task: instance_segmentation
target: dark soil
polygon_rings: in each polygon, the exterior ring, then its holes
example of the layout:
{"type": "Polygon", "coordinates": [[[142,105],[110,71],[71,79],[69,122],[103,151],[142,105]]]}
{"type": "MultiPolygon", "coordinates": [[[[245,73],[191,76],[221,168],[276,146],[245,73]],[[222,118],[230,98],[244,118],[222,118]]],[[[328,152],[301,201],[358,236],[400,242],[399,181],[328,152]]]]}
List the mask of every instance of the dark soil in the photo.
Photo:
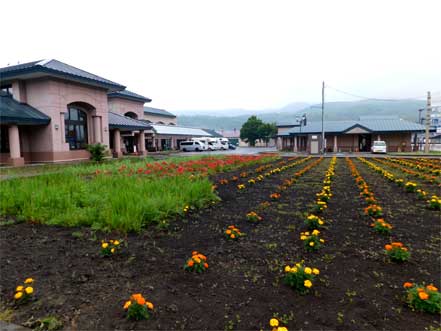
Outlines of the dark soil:
{"type": "MultiPolygon", "coordinates": [[[[413,312],[404,304],[402,283],[406,281],[431,282],[440,288],[440,213],[425,209],[413,194],[407,194],[359,162],[355,163],[386,212],[386,219],[395,226],[391,237],[380,236],[371,230],[368,219],[362,214],[364,204],[358,197],[358,190],[344,159],[338,159],[332,188],[334,195],[324,216],[327,226],[322,232],[326,242],[324,248],[314,253],[305,252],[299,233],[304,230],[303,216],[319,191],[330,159],[325,159],[282,193],[281,199],[258,213],[265,217],[261,223],[253,224],[245,220],[245,214],[269,199],[271,193],[295,172],[314,161],[309,161],[284,172],[271,176],[239,193],[234,182],[219,186],[220,203],[172,223],[168,232],[151,228],[139,235],[131,234],[124,238],[128,246],[118,255],[108,258],[99,257],[100,240],[124,237],[117,234],[96,233],[87,229],[52,227],[25,223],[0,226],[2,267],[0,271],[1,311],[10,308],[14,289],[26,276],[35,278],[36,300],[13,310],[12,321],[20,325],[29,320],[53,315],[62,321],[66,330],[248,330],[269,329],[268,322],[276,313],[286,321],[290,330],[423,330],[430,327],[440,327],[439,316],[413,312]],[[282,284],[283,267],[303,259],[307,265],[319,268],[321,273],[312,293],[302,296],[282,284]],[[140,292],[155,304],[155,315],[148,321],[132,322],[125,319],[122,306],[132,293],[140,292]],[[385,257],[382,247],[391,240],[400,240],[411,249],[411,260],[403,264],[390,263],[385,257]],[[194,274],[183,271],[183,265],[194,249],[208,256],[209,270],[203,274],[194,274]],[[248,234],[236,242],[226,241],[222,232],[232,223],[248,234]]],[[[214,180],[240,174],[242,170],[229,174],[218,175],[214,180]]],[[[246,183],[249,177],[238,180],[246,183]]]]}

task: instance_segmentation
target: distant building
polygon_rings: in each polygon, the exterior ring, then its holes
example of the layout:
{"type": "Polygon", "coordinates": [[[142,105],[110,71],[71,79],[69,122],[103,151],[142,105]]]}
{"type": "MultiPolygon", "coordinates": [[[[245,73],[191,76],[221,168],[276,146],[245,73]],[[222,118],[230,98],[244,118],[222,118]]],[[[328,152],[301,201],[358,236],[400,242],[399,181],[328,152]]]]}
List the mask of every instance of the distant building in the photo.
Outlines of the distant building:
{"type": "MultiPolygon", "coordinates": [[[[324,121],[325,141],[325,148],[327,152],[370,152],[372,142],[376,140],[381,140],[385,141],[390,152],[405,151],[412,151],[412,136],[417,133],[424,131],[424,126],[420,124],[404,120],[397,117],[375,117],[365,116],[356,121],[324,121]]],[[[299,152],[318,153],[321,149],[321,139],[322,125],[321,121],[310,121],[304,126],[285,124],[278,125],[277,145],[278,149],[299,152]]]]}

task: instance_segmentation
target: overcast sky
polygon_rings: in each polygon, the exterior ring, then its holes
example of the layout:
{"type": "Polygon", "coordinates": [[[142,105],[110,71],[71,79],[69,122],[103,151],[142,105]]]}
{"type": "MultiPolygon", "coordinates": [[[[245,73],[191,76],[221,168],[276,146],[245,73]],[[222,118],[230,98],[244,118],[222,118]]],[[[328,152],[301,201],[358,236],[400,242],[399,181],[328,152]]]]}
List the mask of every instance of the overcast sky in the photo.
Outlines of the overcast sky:
{"type": "MultiPolygon", "coordinates": [[[[322,79],[331,86],[360,95],[379,98],[406,98],[424,96],[428,90],[441,91],[441,1],[398,1],[372,0],[362,1],[314,0],[294,1],[188,0],[166,1],[98,1],[82,0],[68,1],[14,0],[1,3],[3,33],[1,37],[0,66],[50,58],[56,59],[125,85],[128,89],[153,99],[152,106],[173,110],[241,108],[256,109],[281,107],[291,102],[319,102],[321,97],[321,85],[322,79]]],[[[346,96],[329,90],[325,92],[328,101],[348,100],[346,96]]]]}

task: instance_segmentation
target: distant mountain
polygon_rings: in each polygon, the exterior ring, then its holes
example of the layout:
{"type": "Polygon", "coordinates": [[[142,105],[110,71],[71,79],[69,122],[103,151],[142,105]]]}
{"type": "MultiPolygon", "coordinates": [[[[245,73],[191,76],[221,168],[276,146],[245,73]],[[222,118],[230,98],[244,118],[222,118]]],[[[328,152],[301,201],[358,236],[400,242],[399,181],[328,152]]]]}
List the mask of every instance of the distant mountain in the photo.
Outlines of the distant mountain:
{"type": "MultiPolygon", "coordinates": [[[[293,103],[272,112],[258,111],[251,112],[246,114],[223,116],[221,111],[215,111],[210,115],[206,115],[209,111],[204,112],[204,115],[182,115],[178,116],[178,121],[179,125],[199,127],[213,129],[217,130],[222,129],[230,130],[235,128],[240,129],[243,123],[245,123],[249,116],[256,115],[265,122],[286,123],[294,123],[297,116],[306,113],[309,121],[321,120],[321,105],[309,105],[299,108],[302,103],[293,103]]],[[[343,102],[334,102],[326,103],[324,114],[325,120],[355,120],[362,116],[375,116],[394,115],[407,120],[416,121],[418,117],[418,109],[425,107],[425,101],[416,100],[390,101],[372,101],[343,102]]],[[[223,113],[231,114],[229,110],[223,113]]]]}

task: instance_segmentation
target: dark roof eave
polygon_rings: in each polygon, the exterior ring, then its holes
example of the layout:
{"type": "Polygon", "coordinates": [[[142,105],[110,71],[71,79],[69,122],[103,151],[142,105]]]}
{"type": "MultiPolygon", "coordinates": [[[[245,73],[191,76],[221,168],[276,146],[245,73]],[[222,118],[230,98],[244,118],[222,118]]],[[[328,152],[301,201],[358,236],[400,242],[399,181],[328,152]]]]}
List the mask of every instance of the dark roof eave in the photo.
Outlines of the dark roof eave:
{"type": "Polygon", "coordinates": [[[140,130],[150,130],[151,128],[152,127],[144,126],[137,126],[123,125],[113,124],[109,124],[109,129],[121,129],[133,131],[140,130]]]}
{"type": "Polygon", "coordinates": [[[2,124],[27,125],[48,125],[51,121],[49,117],[49,119],[45,119],[25,118],[16,117],[4,116],[0,116],[0,123],[2,124]]]}
{"type": "Polygon", "coordinates": [[[104,82],[97,80],[89,78],[62,72],[60,71],[45,67],[39,66],[34,67],[14,70],[9,71],[1,74],[1,79],[3,80],[15,78],[20,78],[16,76],[25,74],[36,73],[40,72],[53,75],[55,77],[62,78],[67,79],[65,78],[70,78],[77,82],[82,82],[86,84],[96,86],[100,86],[113,91],[117,91],[124,90],[126,87],[117,83],[113,84],[104,82]]]}

